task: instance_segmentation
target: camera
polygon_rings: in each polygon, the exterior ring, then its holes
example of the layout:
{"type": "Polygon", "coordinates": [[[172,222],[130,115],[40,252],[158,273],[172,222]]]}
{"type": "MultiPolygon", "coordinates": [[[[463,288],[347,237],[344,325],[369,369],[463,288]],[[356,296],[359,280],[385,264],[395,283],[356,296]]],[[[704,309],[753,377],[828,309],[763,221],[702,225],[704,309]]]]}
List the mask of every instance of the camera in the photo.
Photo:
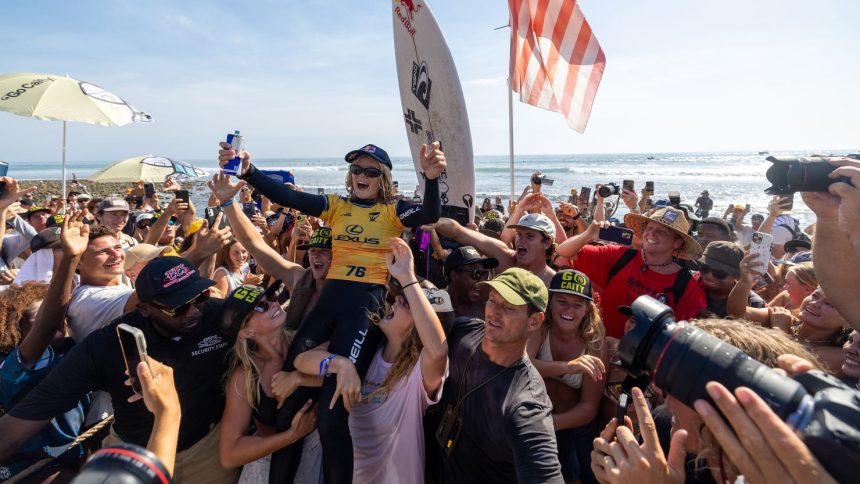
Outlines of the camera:
{"type": "Polygon", "coordinates": [[[649,377],[661,389],[689,407],[698,399],[711,401],[705,389],[706,382],[718,381],[731,391],[741,386],[748,387],[762,397],[779,417],[802,434],[806,445],[837,481],[848,482],[856,478],[855,462],[860,454],[860,393],[829,374],[813,371],[790,378],[757,361],[739,349],[684,321],[676,322],[672,310],[649,296],[639,296],[630,307],[636,326],[621,339],[618,352],[623,367],[635,378],[649,377]]]}
{"type": "Polygon", "coordinates": [[[94,453],[84,466],[81,471],[71,482],[75,484],[92,484],[108,482],[143,484],[167,484],[173,482],[172,477],[158,457],[153,452],[133,444],[121,444],[104,448],[94,453]]]}
{"type": "Polygon", "coordinates": [[[553,185],[554,181],[553,179],[547,178],[545,174],[539,174],[537,175],[533,175],[531,179],[532,183],[539,185],[543,185],[544,184],[549,186],[553,185]]]}
{"type": "Polygon", "coordinates": [[[827,162],[830,158],[819,157],[807,158],[770,156],[765,159],[773,164],[766,171],[766,177],[772,186],[766,189],[765,193],[772,195],[786,195],[798,192],[826,192],[831,184],[838,182],[851,183],[849,177],[841,177],[837,179],[832,179],[828,176],[836,167],[827,162]]]}
{"type": "Polygon", "coordinates": [[[608,183],[601,186],[598,190],[598,194],[603,198],[607,198],[613,195],[620,195],[620,190],[619,186],[615,183],[608,183]]]}

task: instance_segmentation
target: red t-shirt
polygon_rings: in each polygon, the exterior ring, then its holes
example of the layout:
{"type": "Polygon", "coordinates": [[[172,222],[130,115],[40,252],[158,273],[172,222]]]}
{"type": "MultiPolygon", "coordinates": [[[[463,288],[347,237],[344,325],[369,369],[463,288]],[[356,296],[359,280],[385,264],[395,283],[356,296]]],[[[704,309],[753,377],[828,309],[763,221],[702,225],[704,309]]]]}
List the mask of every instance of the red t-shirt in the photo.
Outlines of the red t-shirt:
{"type": "Polygon", "coordinates": [[[630,305],[639,295],[648,295],[662,301],[673,309],[677,320],[695,318],[700,309],[706,308],[706,297],[702,288],[692,279],[688,284],[679,302],[673,300],[673,286],[678,273],[668,274],[661,274],[649,269],[642,271],[643,261],[640,252],[613,277],[611,281],[607,281],[610,270],[629,247],[617,245],[598,246],[588,245],[581,249],[576,259],[575,268],[585,273],[591,280],[593,285],[601,287],[601,310],[607,336],[618,338],[623,336],[625,323],[628,318],[617,310],[617,306],[630,305]]]}

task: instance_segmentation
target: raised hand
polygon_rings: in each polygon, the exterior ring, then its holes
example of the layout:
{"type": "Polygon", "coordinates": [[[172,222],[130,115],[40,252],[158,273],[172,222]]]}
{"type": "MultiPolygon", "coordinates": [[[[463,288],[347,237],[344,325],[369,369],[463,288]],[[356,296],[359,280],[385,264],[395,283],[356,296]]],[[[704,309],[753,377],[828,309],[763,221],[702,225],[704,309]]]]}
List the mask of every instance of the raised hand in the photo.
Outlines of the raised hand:
{"type": "Polygon", "coordinates": [[[180,190],[181,188],[180,184],[175,180],[171,177],[167,177],[167,178],[163,184],[163,191],[167,192],[172,191],[180,190]]]}
{"type": "MultiPolygon", "coordinates": [[[[237,153],[227,142],[220,142],[219,146],[220,146],[218,161],[222,169],[224,165],[236,157],[237,153]]],[[[241,165],[239,171],[239,175],[247,174],[250,164],[250,155],[247,151],[241,150],[238,155],[241,160],[241,165]]]]}
{"type": "Polygon", "coordinates": [[[237,193],[248,184],[244,181],[240,181],[236,183],[233,183],[230,176],[222,173],[216,173],[207,184],[215,197],[223,203],[234,198],[237,193]]]}
{"type": "Polygon", "coordinates": [[[445,169],[447,165],[446,159],[444,154],[440,147],[440,143],[437,141],[432,143],[429,147],[425,144],[422,145],[421,150],[421,163],[422,169],[426,178],[432,180],[438,178],[445,169]]]}
{"type": "Polygon", "coordinates": [[[32,187],[19,191],[19,186],[18,181],[10,177],[5,177],[0,177],[0,182],[5,183],[5,189],[0,197],[0,210],[4,210],[15,202],[17,202],[20,197],[28,193],[33,193],[36,189],[36,187],[32,187]]]}
{"type": "Polygon", "coordinates": [[[573,360],[572,360],[567,363],[567,372],[570,374],[584,374],[589,376],[595,381],[599,381],[603,379],[606,369],[604,364],[600,358],[592,355],[583,355],[573,360]]]}
{"type": "Polygon", "coordinates": [[[391,249],[391,253],[386,254],[386,262],[389,272],[396,280],[402,284],[407,284],[416,280],[414,272],[413,256],[407,243],[399,238],[394,237],[389,240],[389,245],[391,249]]]}
{"type": "Polygon", "coordinates": [[[89,238],[90,226],[82,221],[87,217],[88,213],[86,209],[80,211],[67,213],[64,218],[62,226],[61,239],[64,254],[70,257],[80,257],[86,250],[89,243],[89,238]]]}

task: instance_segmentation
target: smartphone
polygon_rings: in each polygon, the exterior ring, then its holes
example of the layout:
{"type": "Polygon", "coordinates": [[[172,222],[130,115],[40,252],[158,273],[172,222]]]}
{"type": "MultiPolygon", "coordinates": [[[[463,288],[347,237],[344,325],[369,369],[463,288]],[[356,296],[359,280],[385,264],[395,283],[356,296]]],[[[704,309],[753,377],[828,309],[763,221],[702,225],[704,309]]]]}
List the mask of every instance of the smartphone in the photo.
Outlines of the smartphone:
{"type": "Polygon", "coordinates": [[[154,183],[144,183],[144,196],[147,198],[152,198],[155,194],[155,190],[153,184],[154,183]]]}
{"type": "Polygon", "coordinates": [[[175,193],[176,198],[183,201],[183,202],[188,203],[189,199],[189,191],[184,189],[180,189],[182,190],[176,190],[175,193]]]}
{"type": "Polygon", "coordinates": [[[784,213],[789,213],[793,208],[794,194],[790,194],[786,195],[781,195],[778,200],[779,206],[784,213]]]}
{"type": "Polygon", "coordinates": [[[392,183],[392,184],[395,189],[399,187],[399,182],[396,180],[395,179],[392,183]]]}
{"type": "Polygon", "coordinates": [[[681,200],[680,193],[679,191],[670,191],[668,194],[669,202],[670,206],[676,207],[680,205],[681,200]]]}
{"type": "MultiPolygon", "coordinates": [[[[317,191],[318,195],[324,195],[325,193],[325,192],[324,188],[318,188],[317,191]]],[[[396,188],[396,185],[395,186],[396,188]]]]}
{"type": "Polygon", "coordinates": [[[116,329],[120,347],[133,391],[138,394],[142,394],[142,389],[139,381],[137,377],[137,366],[142,361],[149,363],[146,359],[147,349],[146,341],[143,332],[139,329],[121,322],[116,329]]]}
{"type": "Polygon", "coordinates": [[[645,190],[653,194],[654,192],[654,182],[652,181],[646,181],[645,190]]]}
{"type": "Polygon", "coordinates": [[[242,207],[243,213],[249,218],[253,217],[257,212],[257,208],[255,202],[243,202],[242,207]]]}
{"type": "Polygon", "coordinates": [[[765,273],[758,278],[754,286],[753,285],[753,290],[756,291],[761,289],[774,282],[773,277],[769,273],[765,273]]]}
{"type": "Polygon", "coordinates": [[[600,229],[598,237],[601,240],[620,245],[624,245],[628,246],[632,245],[633,239],[633,231],[629,229],[615,226],[600,229]]]}
{"type": "MultiPolygon", "coordinates": [[[[208,223],[208,227],[214,227],[215,221],[218,214],[222,212],[221,208],[217,206],[212,207],[206,207],[204,218],[208,223]]],[[[227,217],[224,215],[221,220],[221,222],[218,229],[222,229],[228,226],[229,224],[227,217]]]]}
{"type": "Polygon", "coordinates": [[[750,254],[758,254],[757,264],[758,270],[765,273],[767,269],[767,263],[771,260],[772,242],[773,238],[771,234],[755,232],[752,237],[752,241],[750,247],[750,254]]]}
{"type": "Polygon", "coordinates": [[[591,190],[593,190],[589,187],[582,187],[580,191],[581,195],[581,198],[586,202],[590,200],[591,196],[591,190]]]}
{"type": "Polygon", "coordinates": [[[622,189],[628,190],[632,192],[635,192],[635,184],[634,180],[623,180],[622,183],[622,189]]]}
{"type": "Polygon", "coordinates": [[[746,204],[745,207],[745,211],[748,212],[751,210],[751,204],[746,204]]]}

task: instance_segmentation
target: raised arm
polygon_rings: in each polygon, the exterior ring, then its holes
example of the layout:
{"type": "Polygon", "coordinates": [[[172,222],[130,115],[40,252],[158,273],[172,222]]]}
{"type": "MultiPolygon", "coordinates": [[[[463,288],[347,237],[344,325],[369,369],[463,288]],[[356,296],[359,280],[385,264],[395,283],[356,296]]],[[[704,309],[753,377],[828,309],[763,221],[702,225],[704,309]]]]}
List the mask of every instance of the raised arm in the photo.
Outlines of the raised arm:
{"type": "Polygon", "coordinates": [[[585,231],[566,240],[564,243],[560,244],[557,251],[560,256],[571,258],[575,257],[582,248],[583,247],[596,239],[599,233],[600,228],[610,224],[607,222],[598,222],[596,221],[591,223],[585,231]]]}
{"type": "Polygon", "coordinates": [[[425,194],[421,205],[404,202],[398,202],[397,209],[398,216],[404,226],[413,227],[435,223],[441,215],[441,204],[438,178],[444,170],[447,164],[444,154],[439,147],[439,142],[434,142],[430,147],[422,144],[421,153],[421,163],[425,180],[425,194]]]}
{"type": "Polygon", "coordinates": [[[463,245],[471,245],[487,257],[496,258],[499,262],[498,273],[506,269],[513,266],[514,254],[512,250],[500,240],[484,235],[477,231],[470,230],[463,227],[458,223],[452,219],[441,217],[434,227],[440,235],[450,238],[463,245]]]}
{"type": "Polygon", "coordinates": [[[229,176],[224,174],[216,174],[208,184],[209,187],[218,199],[228,204],[222,208],[233,230],[233,234],[243,245],[254,258],[257,263],[265,272],[282,281],[288,288],[292,288],[298,280],[304,273],[304,269],[300,266],[284,259],[273,248],[266,244],[263,238],[256,230],[251,222],[236,203],[229,203],[245,183],[232,184],[229,176]]]}

